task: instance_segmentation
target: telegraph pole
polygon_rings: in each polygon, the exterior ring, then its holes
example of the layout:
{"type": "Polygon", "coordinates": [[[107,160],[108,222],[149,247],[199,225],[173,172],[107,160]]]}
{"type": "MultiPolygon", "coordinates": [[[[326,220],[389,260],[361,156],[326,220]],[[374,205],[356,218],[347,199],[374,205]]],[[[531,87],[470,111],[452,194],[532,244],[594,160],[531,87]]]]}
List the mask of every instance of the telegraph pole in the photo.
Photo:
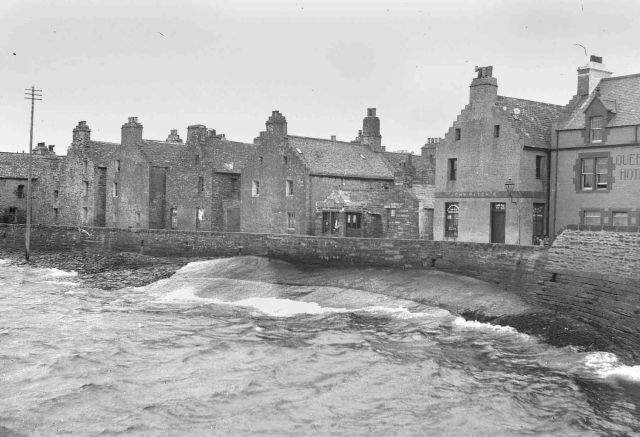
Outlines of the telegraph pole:
{"type": "Polygon", "coordinates": [[[42,99],[42,90],[36,90],[34,86],[25,90],[25,99],[31,100],[30,138],[29,143],[28,171],[27,190],[27,213],[25,235],[25,258],[28,262],[30,258],[30,238],[31,216],[31,189],[32,167],[32,154],[33,132],[34,104],[36,100],[41,101],[42,99]]]}

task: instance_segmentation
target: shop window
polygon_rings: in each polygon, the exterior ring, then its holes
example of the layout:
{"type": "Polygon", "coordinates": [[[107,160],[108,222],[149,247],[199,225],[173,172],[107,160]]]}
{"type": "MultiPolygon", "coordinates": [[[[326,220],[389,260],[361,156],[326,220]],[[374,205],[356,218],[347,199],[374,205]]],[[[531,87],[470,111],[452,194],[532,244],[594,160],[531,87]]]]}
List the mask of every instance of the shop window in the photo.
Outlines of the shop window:
{"type": "Polygon", "coordinates": [[[604,117],[600,116],[590,117],[590,142],[594,143],[598,143],[602,142],[603,138],[604,121],[604,117]]]}
{"type": "Polygon", "coordinates": [[[535,175],[536,179],[541,179],[543,176],[543,174],[544,156],[537,155],[536,158],[535,175]]]}
{"type": "Polygon", "coordinates": [[[629,216],[628,212],[624,211],[614,211],[612,214],[612,225],[617,226],[628,226],[629,224],[629,216]]]}
{"type": "Polygon", "coordinates": [[[293,212],[288,212],[287,219],[287,228],[291,230],[291,229],[295,229],[295,213],[293,212]]]}
{"type": "Polygon", "coordinates": [[[582,224],[589,225],[601,225],[602,223],[602,212],[599,210],[586,210],[584,211],[583,212],[583,219],[582,224]]]}
{"type": "Polygon", "coordinates": [[[252,182],[252,197],[259,197],[260,191],[260,182],[256,180],[255,180],[253,181],[252,182]]]}
{"type": "Polygon", "coordinates": [[[500,136],[500,125],[494,125],[494,137],[497,138],[500,136]]]}
{"type": "Polygon", "coordinates": [[[455,140],[458,141],[461,139],[461,130],[460,128],[456,128],[455,131],[455,140]]]}
{"type": "Polygon", "coordinates": [[[291,180],[286,180],[285,183],[285,188],[286,196],[293,196],[293,181],[291,180]]]}
{"type": "Polygon", "coordinates": [[[457,158],[451,158],[449,159],[448,160],[448,180],[453,181],[455,181],[457,177],[457,158]]]}
{"type": "Polygon", "coordinates": [[[445,203],[445,238],[457,238],[458,234],[458,228],[459,208],[458,203],[445,203]]]}
{"type": "Polygon", "coordinates": [[[608,186],[608,158],[604,157],[594,157],[590,158],[585,158],[581,159],[581,188],[583,191],[602,190],[607,190],[608,186]]]}
{"type": "Polygon", "coordinates": [[[16,194],[17,198],[24,198],[24,185],[18,185],[16,190],[16,194]]]}
{"type": "Polygon", "coordinates": [[[322,224],[322,230],[323,234],[329,233],[332,234],[338,230],[339,225],[338,216],[338,212],[325,211],[323,213],[322,224]]]}
{"type": "Polygon", "coordinates": [[[348,213],[346,215],[346,219],[347,223],[346,225],[347,229],[359,229],[361,228],[362,214],[360,213],[348,213]]]}
{"type": "Polygon", "coordinates": [[[538,245],[544,240],[545,232],[545,203],[533,203],[533,218],[532,222],[533,228],[533,244],[538,245]]]}

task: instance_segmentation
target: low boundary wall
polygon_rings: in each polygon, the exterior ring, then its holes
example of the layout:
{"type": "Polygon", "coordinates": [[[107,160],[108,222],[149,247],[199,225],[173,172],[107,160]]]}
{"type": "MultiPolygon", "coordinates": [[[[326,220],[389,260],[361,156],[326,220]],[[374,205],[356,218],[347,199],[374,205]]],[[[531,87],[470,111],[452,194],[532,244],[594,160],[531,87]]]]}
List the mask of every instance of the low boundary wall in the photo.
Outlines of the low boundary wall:
{"type": "MultiPolygon", "coordinates": [[[[611,337],[630,358],[640,360],[640,233],[601,229],[597,231],[566,229],[549,248],[545,247],[443,241],[341,238],[272,234],[228,233],[196,231],[69,227],[57,226],[33,226],[31,234],[32,250],[69,250],[90,247],[119,251],[131,251],[152,255],[175,256],[212,256],[260,255],[296,262],[342,266],[357,265],[409,268],[431,268],[469,276],[496,284],[518,295],[531,304],[557,311],[585,322],[611,337]]],[[[24,248],[24,225],[0,225],[0,248],[24,248]]]]}

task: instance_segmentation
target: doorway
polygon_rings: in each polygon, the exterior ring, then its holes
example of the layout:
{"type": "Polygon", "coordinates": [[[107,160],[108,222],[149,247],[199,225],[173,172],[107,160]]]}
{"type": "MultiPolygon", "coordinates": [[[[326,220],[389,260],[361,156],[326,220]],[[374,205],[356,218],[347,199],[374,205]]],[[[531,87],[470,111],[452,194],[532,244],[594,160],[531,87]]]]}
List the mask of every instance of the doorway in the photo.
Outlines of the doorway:
{"type": "Polygon", "coordinates": [[[491,203],[490,224],[490,243],[505,243],[505,229],[506,207],[506,203],[491,203]]]}

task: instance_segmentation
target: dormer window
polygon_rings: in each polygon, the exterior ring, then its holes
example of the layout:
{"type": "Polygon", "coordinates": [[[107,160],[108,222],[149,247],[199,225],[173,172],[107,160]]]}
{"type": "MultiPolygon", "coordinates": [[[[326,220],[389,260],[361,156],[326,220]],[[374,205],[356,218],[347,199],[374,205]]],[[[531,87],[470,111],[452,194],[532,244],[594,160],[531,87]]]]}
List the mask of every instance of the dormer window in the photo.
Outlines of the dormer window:
{"type": "Polygon", "coordinates": [[[604,121],[604,117],[600,116],[595,116],[590,118],[590,143],[598,143],[602,142],[603,138],[604,121]]]}

